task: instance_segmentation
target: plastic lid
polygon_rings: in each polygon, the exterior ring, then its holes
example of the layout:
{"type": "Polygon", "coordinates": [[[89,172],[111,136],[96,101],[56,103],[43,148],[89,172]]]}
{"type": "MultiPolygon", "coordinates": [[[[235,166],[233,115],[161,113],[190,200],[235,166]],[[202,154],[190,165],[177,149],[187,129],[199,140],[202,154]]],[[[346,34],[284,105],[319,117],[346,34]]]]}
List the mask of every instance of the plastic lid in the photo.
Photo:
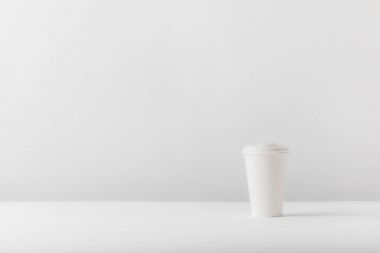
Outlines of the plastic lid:
{"type": "Polygon", "coordinates": [[[245,146],[243,150],[243,154],[247,154],[264,153],[269,153],[267,152],[276,153],[288,153],[289,151],[287,147],[279,145],[275,143],[263,142],[265,143],[260,143],[259,145],[253,146],[245,146]]]}

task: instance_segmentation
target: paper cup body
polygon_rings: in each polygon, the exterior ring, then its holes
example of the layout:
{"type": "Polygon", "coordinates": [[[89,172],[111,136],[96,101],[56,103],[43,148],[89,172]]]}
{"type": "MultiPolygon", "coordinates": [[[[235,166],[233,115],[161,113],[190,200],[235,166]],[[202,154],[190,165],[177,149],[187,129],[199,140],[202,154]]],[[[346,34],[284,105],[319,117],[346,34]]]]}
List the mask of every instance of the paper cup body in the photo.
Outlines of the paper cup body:
{"type": "Polygon", "coordinates": [[[287,163],[287,149],[257,149],[259,148],[253,149],[251,145],[250,147],[246,147],[243,151],[246,169],[250,202],[252,215],[256,217],[269,217],[282,216],[285,185],[285,175],[287,163]]]}

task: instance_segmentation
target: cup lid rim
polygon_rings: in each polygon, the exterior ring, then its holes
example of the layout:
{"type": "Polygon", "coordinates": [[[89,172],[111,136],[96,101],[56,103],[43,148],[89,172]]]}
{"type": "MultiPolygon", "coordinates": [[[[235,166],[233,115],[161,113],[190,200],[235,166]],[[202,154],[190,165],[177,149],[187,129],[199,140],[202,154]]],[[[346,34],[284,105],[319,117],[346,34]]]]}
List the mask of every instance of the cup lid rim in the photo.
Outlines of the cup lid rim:
{"type": "Polygon", "coordinates": [[[243,154],[260,153],[274,152],[275,153],[289,153],[289,149],[285,146],[276,144],[277,143],[265,142],[264,142],[257,145],[248,145],[243,148],[243,154]]]}

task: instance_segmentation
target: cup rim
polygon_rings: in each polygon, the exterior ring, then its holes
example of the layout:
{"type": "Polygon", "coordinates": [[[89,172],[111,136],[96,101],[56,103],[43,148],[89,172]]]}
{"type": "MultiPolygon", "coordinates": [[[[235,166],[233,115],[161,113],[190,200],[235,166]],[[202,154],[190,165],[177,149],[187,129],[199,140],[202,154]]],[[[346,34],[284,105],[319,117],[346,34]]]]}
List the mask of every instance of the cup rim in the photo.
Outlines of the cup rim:
{"type": "Polygon", "coordinates": [[[277,153],[284,154],[289,153],[289,149],[286,146],[280,145],[273,143],[260,143],[262,144],[254,145],[248,145],[243,148],[242,153],[245,154],[250,154],[269,153],[277,153]]]}

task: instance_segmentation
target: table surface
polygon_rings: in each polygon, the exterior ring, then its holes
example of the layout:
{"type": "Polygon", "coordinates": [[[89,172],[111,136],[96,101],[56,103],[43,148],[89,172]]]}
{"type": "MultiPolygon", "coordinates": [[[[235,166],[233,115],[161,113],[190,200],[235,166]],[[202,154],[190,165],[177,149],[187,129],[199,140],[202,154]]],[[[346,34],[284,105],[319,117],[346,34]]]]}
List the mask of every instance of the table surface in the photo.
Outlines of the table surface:
{"type": "Polygon", "coordinates": [[[256,219],[250,216],[249,203],[237,202],[0,202],[0,252],[108,252],[219,252],[380,252],[380,202],[286,202],[284,208],[284,217],[256,219]]]}

